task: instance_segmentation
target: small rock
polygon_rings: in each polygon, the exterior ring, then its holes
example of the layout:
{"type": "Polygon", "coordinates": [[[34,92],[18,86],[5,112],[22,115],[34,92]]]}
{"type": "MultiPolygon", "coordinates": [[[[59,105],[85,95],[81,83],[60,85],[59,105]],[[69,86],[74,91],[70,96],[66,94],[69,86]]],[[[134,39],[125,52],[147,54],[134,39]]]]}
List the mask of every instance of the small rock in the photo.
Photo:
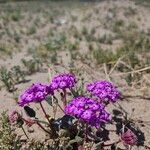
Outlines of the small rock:
{"type": "Polygon", "coordinates": [[[34,129],[32,128],[28,128],[28,132],[31,133],[35,132],[34,131],[34,129]]]}
{"type": "Polygon", "coordinates": [[[20,142],[26,142],[27,140],[28,139],[24,136],[23,135],[20,139],[20,142]]]}

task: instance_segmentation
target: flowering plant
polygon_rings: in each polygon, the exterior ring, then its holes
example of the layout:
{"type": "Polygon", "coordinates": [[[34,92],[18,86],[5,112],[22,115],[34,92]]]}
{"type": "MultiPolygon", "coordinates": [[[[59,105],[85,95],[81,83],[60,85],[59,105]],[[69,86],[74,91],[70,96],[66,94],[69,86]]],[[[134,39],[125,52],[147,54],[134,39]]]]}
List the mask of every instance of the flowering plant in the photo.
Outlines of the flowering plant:
{"type": "Polygon", "coordinates": [[[87,91],[91,94],[90,96],[84,95],[73,96],[72,91],[76,85],[77,81],[76,77],[72,74],[61,74],[54,77],[50,83],[46,85],[41,83],[37,83],[32,85],[20,95],[18,104],[23,107],[28,117],[27,119],[16,111],[12,111],[14,112],[8,115],[11,125],[18,124],[18,117],[22,122],[21,126],[28,139],[29,137],[25,131],[23,127],[24,123],[30,128],[33,124],[37,124],[44,132],[49,135],[49,139],[52,139],[56,142],[52,145],[48,145],[53,149],[57,149],[62,147],[65,149],[72,150],[87,149],[87,145],[92,149],[104,149],[108,147],[112,149],[119,143],[122,142],[126,146],[132,146],[137,144],[138,138],[136,134],[128,127],[127,131],[122,132],[122,128],[124,129],[127,124],[129,124],[127,118],[123,116],[123,111],[122,114],[122,118],[120,122],[116,121],[118,116],[116,115],[112,115],[108,110],[108,105],[104,102],[114,103],[120,100],[121,94],[118,90],[114,84],[107,81],[98,81],[91,83],[86,86],[87,91]],[[108,144],[104,143],[109,140],[109,135],[113,131],[109,129],[107,127],[108,124],[116,126],[116,130],[118,130],[117,123],[121,124],[121,128],[119,129],[118,136],[118,141],[108,144]],[[58,116],[61,118],[50,118],[50,115],[46,111],[42,103],[49,100],[54,113],[56,113],[57,107],[62,111],[62,116],[58,116]],[[38,119],[35,111],[28,104],[33,103],[39,104],[42,110],[47,121],[38,119]],[[69,100],[67,92],[73,97],[69,100]],[[60,101],[64,102],[62,107],[60,101]],[[99,144],[97,147],[97,142],[99,144]]]}

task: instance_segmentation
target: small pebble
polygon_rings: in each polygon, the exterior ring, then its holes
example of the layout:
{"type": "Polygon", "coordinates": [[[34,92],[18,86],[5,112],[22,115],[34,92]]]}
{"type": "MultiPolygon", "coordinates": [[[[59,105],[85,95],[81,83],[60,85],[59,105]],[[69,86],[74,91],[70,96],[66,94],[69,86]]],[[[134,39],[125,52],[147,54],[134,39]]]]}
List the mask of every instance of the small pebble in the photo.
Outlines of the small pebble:
{"type": "Polygon", "coordinates": [[[35,132],[34,131],[34,129],[32,128],[28,128],[28,132],[31,133],[35,132]]]}

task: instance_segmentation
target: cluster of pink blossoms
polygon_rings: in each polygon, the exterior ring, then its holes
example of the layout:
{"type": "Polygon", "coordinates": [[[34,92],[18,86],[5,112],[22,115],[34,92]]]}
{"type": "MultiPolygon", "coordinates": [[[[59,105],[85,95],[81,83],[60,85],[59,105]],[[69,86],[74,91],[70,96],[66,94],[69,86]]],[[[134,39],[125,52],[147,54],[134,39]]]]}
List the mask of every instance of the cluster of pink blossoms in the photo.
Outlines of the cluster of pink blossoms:
{"type": "Polygon", "coordinates": [[[81,97],[77,97],[72,100],[65,108],[65,113],[69,115],[74,116],[79,119],[91,125],[91,126],[100,127],[101,124],[110,121],[110,117],[109,113],[106,112],[103,105],[94,100],[87,97],[79,96],[81,97]]]}
{"type": "Polygon", "coordinates": [[[29,88],[20,95],[19,105],[22,106],[23,106],[32,102],[40,102],[44,100],[45,100],[46,96],[49,94],[53,94],[53,93],[52,89],[50,92],[50,88],[47,88],[49,87],[45,85],[40,83],[36,83],[36,84],[31,85],[29,88]]]}
{"type": "Polygon", "coordinates": [[[69,88],[69,89],[75,86],[76,80],[75,76],[72,74],[61,74],[53,78],[52,82],[48,85],[43,84],[41,83],[37,83],[32,85],[20,95],[19,104],[21,106],[23,106],[32,102],[40,102],[46,99],[47,96],[50,95],[52,96],[53,95],[55,90],[63,89],[62,90],[69,88]]]}
{"type": "Polygon", "coordinates": [[[76,79],[74,75],[72,74],[61,74],[59,75],[54,77],[51,84],[52,89],[55,90],[62,89],[63,90],[67,88],[69,88],[69,89],[74,87],[76,83],[76,79]]]}
{"type": "Polygon", "coordinates": [[[18,120],[20,116],[18,112],[15,110],[10,112],[9,111],[8,118],[10,123],[13,124],[17,124],[17,120],[18,120]]]}
{"type": "Polygon", "coordinates": [[[100,99],[100,101],[104,101],[113,102],[113,103],[117,101],[120,97],[121,94],[120,93],[115,86],[111,83],[107,81],[96,81],[96,82],[88,84],[87,87],[87,91],[88,91],[92,94],[100,99]]]}

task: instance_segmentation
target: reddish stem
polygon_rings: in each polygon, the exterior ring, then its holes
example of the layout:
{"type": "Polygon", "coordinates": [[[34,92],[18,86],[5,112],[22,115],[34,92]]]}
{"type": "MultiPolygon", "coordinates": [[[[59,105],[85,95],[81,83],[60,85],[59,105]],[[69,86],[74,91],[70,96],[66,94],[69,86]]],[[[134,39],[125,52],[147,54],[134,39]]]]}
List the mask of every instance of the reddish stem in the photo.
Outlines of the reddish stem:
{"type": "Polygon", "coordinates": [[[49,132],[38,122],[37,121],[37,125],[43,130],[47,133],[50,134],[50,132],[49,132]]]}
{"type": "Polygon", "coordinates": [[[56,132],[52,124],[52,121],[50,120],[49,119],[43,106],[41,102],[40,101],[40,105],[44,114],[45,114],[45,116],[49,123],[49,126],[51,130],[53,135],[56,135],[56,132]]]}
{"type": "Polygon", "coordinates": [[[66,88],[65,90],[64,88],[63,93],[60,94],[61,98],[62,103],[63,101],[64,108],[67,104],[66,95],[66,88]]]}
{"type": "Polygon", "coordinates": [[[85,133],[84,137],[85,135],[84,140],[86,143],[87,139],[88,126],[89,125],[85,124],[85,133]]]}
{"type": "Polygon", "coordinates": [[[57,104],[61,111],[65,114],[65,113],[62,107],[59,105],[58,100],[54,95],[53,98],[57,100],[57,104]]]}
{"type": "MultiPolygon", "coordinates": [[[[36,120],[36,124],[42,129],[49,134],[51,133],[49,132],[37,121],[36,120]]],[[[21,118],[26,122],[28,122],[25,118],[21,118]]]]}
{"type": "Polygon", "coordinates": [[[40,105],[44,114],[50,125],[51,125],[51,123],[48,117],[48,115],[47,115],[45,110],[41,102],[40,101],[40,105]]]}
{"type": "Polygon", "coordinates": [[[24,126],[21,126],[22,130],[27,138],[28,140],[29,138],[23,127],[24,126]]]}
{"type": "Polygon", "coordinates": [[[108,147],[114,145],[112,144],[117,144],[121,142],[121,140],[116,141],[118,142],[114,142],[110,144],[106,144],[102,146],[104,147],[108,147]]]}
{"type": "Polygon", "coordinates": [[[67,101],[66,96],[67,92],[66,94],[66,89],[63,90],[64,94],[63,95],[65,107],[67,105],[67,101]]]}

